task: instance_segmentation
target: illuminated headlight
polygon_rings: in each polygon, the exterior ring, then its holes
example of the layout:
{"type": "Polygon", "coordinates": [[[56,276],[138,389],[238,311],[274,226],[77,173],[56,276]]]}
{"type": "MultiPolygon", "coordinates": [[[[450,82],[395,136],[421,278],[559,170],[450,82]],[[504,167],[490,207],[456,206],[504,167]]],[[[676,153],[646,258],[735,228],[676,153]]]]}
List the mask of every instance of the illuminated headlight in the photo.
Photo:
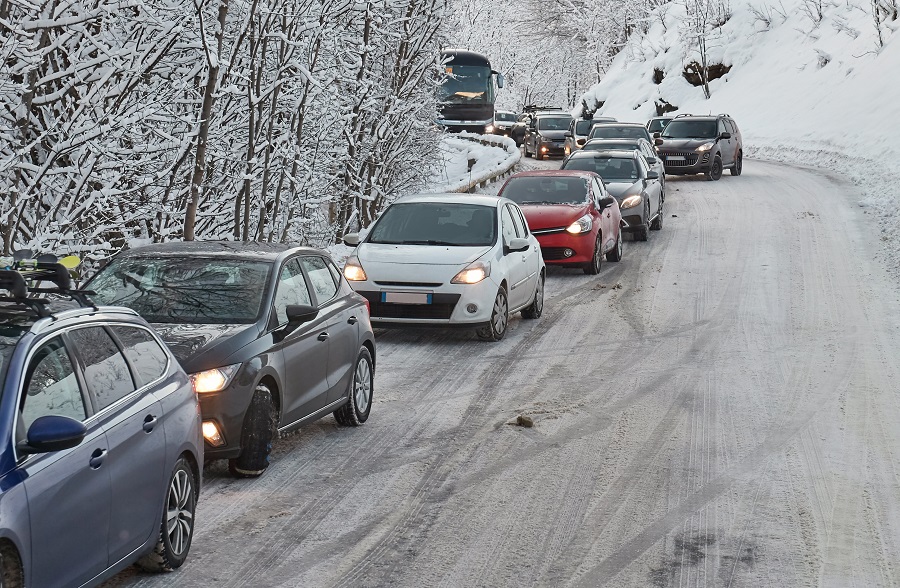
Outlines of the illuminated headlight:
{"type": "Polygon", "coordinates": [[[450,282],[454,284],[475,284],[483,280],[490,275],[490,264],[486,262],[477,261],[470,264],[456,275],[450,282]]]}
{"type": "Polygon", "coordinates": [[[216,368],[197,373],[191,374],[190,377],[195,393],[201,393],[216,392],[222,390],[228,385],[240,366],[239,362],[238,364],[216,368]]]}
{"type": "Polygon", "coordinates": [[[628,197],[624,199],[620,205],[620,209],[627,209],[635,207],[641,204],[643,198],[639,195],[634,195],[628,197]]]}
{"type": "Polygon", "coordinates": [[[202,433],[204,438],[211,446],[216,447],[223,446],[225,442],[217,424],[213,421],[204,421],[202,424],[202,433]]]}
{"type": "Polygon", "coordinates": [[[485,127],[485,133],[490,133],[494,132],[495,128],[495,126],[491,124],[490,124],[485,127]]]}
{"type": "Polygon", "coordinates": [[[347,259],[343,272],[345,277],[349,281],[363,281],[367,280],[367,276],[357,257],[356,256],[352,256],[347,259]]]}
{"type": "Polygon", "coordinates": [[[714,146],[714,142],[708,142],[696,148],[697,153],[698,152],[705,152],[710,150],[714,146]]]}
{"type": "Polygon", "coordinates": [[[567,227],[566,231],[572,234],[579,234],[589,232],[592,228],[592,219],[590,215],[584,215],[567,227]]]}

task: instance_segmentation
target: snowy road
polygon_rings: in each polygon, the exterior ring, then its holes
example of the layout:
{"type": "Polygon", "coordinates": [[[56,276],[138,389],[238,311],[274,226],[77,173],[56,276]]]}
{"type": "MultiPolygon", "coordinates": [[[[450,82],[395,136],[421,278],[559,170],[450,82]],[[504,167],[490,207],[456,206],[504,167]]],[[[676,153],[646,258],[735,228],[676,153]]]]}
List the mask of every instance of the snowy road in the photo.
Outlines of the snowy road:
{"type": "Polygon", "coordinates": [[[330,416],[277,443],[271,469],[258,481],[232,480],[219,462],[206,470],[194,546],[186,566],[175,574],[156,576],[127,571],[106,586],[244,587],[331,586],[578,586],[883,586],[900,584],[900,293],[870,257],[878,240],[852,189],[819,174],[751,160],[739,179],[727,175],[718,183],[669,177],[665,228],[646,243],[627,242],[622,263],[606,263],[598,277],[571,270],[550,270],[545,314],[539,321],[512,320],[506,340],[490,345],[463,331],[380,331],[375,402],[369,422],[359,429],[339,429],[330,416]],[[532,430],[509,425],[521,413],[535,418],[532,430]]]}

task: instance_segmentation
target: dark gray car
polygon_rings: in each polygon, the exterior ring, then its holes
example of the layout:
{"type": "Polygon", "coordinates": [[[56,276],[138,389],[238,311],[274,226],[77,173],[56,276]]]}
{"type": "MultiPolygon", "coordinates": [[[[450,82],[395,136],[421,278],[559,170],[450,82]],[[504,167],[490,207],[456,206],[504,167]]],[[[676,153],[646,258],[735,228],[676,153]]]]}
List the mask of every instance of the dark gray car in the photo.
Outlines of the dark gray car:
{"type": "Polygon", "coordinates": [[[668,174],[686,175],[691,174],[704,174],[708,180],[718,181],[724,169],[730,169],[732,176],[741,176],[743,155],[741,134],[735,121],[727,114],[710,116],[679,116],[669,122],[655,142],[668,174]]]}
{"type": "Polygon", "coordinates": [[[525,156],[532,156],[539,161],[548,155],[565,155],[565,138],[572,116],[563,112],[542,112],[533,116],[526,130],[524,141],[525,156]]]}
{"type": "Polygon", "coordinates": [[[278,431],[288,431],[332,412],[340,425],[359,425],[368,418],[371,407],[376,349],[366,300],[352,290],[325,251],[277,244],[218,242],[183,242],[150,246],[120,253],[87,284],[103,303],[131,307],[153,324],[189,374],[200,399],[207,458],[227,458],[233,476],[258,476],[266,469],[271,445],[278,431]]]}

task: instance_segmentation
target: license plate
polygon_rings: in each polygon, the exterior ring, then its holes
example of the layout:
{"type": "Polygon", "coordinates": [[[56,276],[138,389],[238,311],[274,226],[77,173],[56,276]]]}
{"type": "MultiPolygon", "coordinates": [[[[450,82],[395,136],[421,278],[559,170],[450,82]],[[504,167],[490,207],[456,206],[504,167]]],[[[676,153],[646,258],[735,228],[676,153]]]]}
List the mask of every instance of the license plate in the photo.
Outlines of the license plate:
{"type": "Polygon", "coordinates": [[[667,160],[670,161],[685,161],[685,157],[683,156],[667,156],[667,160]]]}
{"type": "Polygon", "coordinates": [[[432,293],[403,292],[381,292],[381,301],[387,303],[412,304],[432,304],[432,293]]]}

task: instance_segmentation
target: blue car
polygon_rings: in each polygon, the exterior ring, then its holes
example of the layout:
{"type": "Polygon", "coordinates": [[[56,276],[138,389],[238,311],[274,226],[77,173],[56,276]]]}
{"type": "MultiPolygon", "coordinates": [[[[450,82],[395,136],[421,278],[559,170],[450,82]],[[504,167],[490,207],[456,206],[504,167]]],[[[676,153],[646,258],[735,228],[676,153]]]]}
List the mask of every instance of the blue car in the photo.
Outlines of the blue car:
{"type": "Polygon", "coordinates": [[[203,458],[199,405],[190,381],[166,346],[137,314],[125,308],[94,306],[82,291],[72,290],[67,269],[55,263],[31,264],[28,270],[0,270],[0,549],[0,586],[61,587],[95,585],[135,562],[149,570],[172,570],[185,562],[191,543],[203,458]],[[44,284],[53,279],[56,288],[26,288],[26,282],[44,284]]]}

